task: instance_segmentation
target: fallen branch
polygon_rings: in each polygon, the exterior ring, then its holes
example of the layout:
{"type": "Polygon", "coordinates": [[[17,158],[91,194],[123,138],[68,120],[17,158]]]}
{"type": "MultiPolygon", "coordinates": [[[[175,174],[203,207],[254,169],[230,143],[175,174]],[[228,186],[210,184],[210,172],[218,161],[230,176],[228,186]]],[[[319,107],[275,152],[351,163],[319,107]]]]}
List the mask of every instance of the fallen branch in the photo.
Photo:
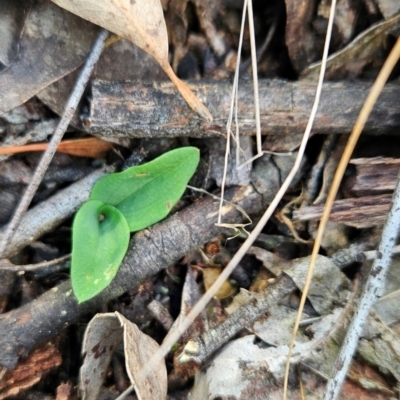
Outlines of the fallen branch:
{"type": "Polygon", "coordinates": [[[269,286],[267,290],[256,294],[244,305],[231,315],[221,324],[198,337],[188,342],[183,351],[178,358],[181,363],[194,362],[201,365],[209,356],[240,331],[258,319],[287,295],[296,290],[297,286],[289,275],[282,273],[274,283],[269,286]]]}
{"type": "MultiPolygon", "coordinates": [[[[33,302],[3,315],[0,321],[0,365],[9,369],[14,368],[20,358],[25,356],[40,344],[46,341],[72,323],[76,322],[82,314],[94,311],[107,301],[117,297],[122,294],[128,289],[132,289],[164,268],[180,259],[189,251],[200,246],[214,237],[221,231],[214,225],[218,211],[218,204],[212,199],[206,198],[174,215],[164,221],[136,234],[131,241],[129,249],[122,265],[116,277],[109,287],[93,299],[79,305],[72,293],[69,281],[51,289],[33,302]]],[[[262,207],[261,196],[250,186],[230,189],[227,194],[228,199],[244,208],[250,214],[259,212],[262,207]]],[[[243,217],[233,206],[227,205],[223,209],[225,217],[237,221],[243,217]]]]}
{"type": "MultiPolygon", "coordinates": [[[[89,114],[82,120],[89,133],[112,137],[118,134],[131,137],[171,137],[182,136],[197,137],[226,136],[226,117],[229,113],[231,90],[231,84],[227,82],[194,83],[189,86],[201,100],[206,101],[207,106],[214,117],[214,121],[209,123],[199,119],[186,104],[171,84],[166,82],[140,83],[121,83],[94,81],[92,85],[92,95],[89,114]]],[[[273,80],[260,80],[259,85],[261,131],[262,135],[302,134],[307,124],[309,112],[313,104],[316,84],[308,82],[288,82],[273,80]]],[[[370,83],[326,82],[323,87],[320,104],[313,127],[312,133],[347,133],[351,130],[370,88],[370,83]]],[[[399,84],[389,84],[384,89],[369,118],[364,131],[373,134],[394,133],[400,126],[398,103],[399,84]],[[382,115],[386,123],[382,125],[382,115]]],[[[253,90],[250,83],[241,82],[238,97],[238,115],[240,132],[244,135],[255,135],[254,117],[253,90]]]]}

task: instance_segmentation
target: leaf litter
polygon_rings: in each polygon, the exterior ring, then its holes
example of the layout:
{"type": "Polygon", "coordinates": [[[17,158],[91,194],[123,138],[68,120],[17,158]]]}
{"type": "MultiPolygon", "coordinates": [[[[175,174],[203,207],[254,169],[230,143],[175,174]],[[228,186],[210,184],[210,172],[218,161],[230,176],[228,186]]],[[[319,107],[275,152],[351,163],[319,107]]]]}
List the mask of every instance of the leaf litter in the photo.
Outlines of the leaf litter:
{"type": "Polygon", "coordinates": [[[150,0],[146,2],[140,2],[123,0],[113,1],[99,1],[77,2],[66,0],[53,0],[56,4],[90,21],[107,29],[116,34],[129,40],[148,53],[155,59],[180,92],[191,108],[207,121],[212,121],[212,117],[208,110],[193,93],[188,86],[177,77],[170,66],[168,58],[168,37],[161,4],[159,0],[150,0]]]}
{"type": "MultiPolygon", "coordinates": [[[[397,376],[396,373],[396,356],[394,355],[390,362],[384,366],[383,359],[379,360],[379,357],[374,360],[368,358],[367,354],[371,351],[367,350],[364,350],[362,346],[361,346],[359,351],[363,351],[363,353],[362,357],[364,357],[364,361],[367,360],[369,361],[367,362],[378,367],[379,368],[380,366],[382,370],[387,372],[389,369],[394,367],[394,369],[390,371],[390,374],[392,374],[392,376],[397,376]]],[[[388,341],[391,345],[395,345],[393,344],[396,343],[396,336],[390,336],[390,335],[384,326],[379,325],[379,326],[371,330],[372,333],[366,336],[366,338],[362,343],[371,342],[374,338],[374,333],[372,332],[381,332],[379,333],[385,332],[383,335],[388,341]]],[[[264,344],[257,343],[258,339],[254,339],[254,337],[248,336],[247,336],[249,344],[252,346],[248,347],[245,347],[243,339],[243,348],[248,348],[249,352],[254,350],[249,350],[252,348],[254,349],[254,342],[255,340],[256,347],[259,348],[263,348],[264,344]]],[[[376,385],[374,386],[378,391],[381,390],[381,392],[390,393],[391,396],[394,393],[387,386],[383,385],[379,386],[377,382],[379,381],[375,381],[376,385]]],[[[350,376],[359,376],[358,380],[361,384],[362,386],[364,383],[364,386],[368,384],[367,381],[366,376],[363,376],[362,372],[361,375],[358,372],[356,373],[353,371],[350,376]]],[[[217,13],[221,11],[217,9],[217,11],[213,10],[213,12],[208,14],[207,13],[203,14],[205,19],[206,18],[208,23],[219,14],[217,13]]],[[[274,223],[277,228],[281,230],[281,232],[284,232],[284,224],[280,224],[278,220],[275,220],[274,223]]],[[[183,7],[185,10],[184,14],[181,14],[182,18],[186,19],[188,16],[190,17],[190,9],[185,9],[187,8],[183,7]]],[[[372,351],[376,354],[378,352],[377,349],[381,349],[383,345],[382,344],[377,342],[377,343],[373,344],[377,347],[372,351]]],[[[214,52],[218,53],[218,46],[217,42],[213,43],[211,47],[213,48],[214,52]]],[[[300,248],[302,247],[298,245],[295,247],[298,247],[296,251],[301,252],[297,254],[299,254],[306,251],[306,249],[304,248],[300,248]]],[[[397,321],[394,321],[388,317],[387,316],[387,321],[392,321],[391,324],[396,324],[397,321]]],[[[318,331],[316,327],[317,322],[312,322],[310,326],[314,326],[315,324],[315,330],[318,331]]],[[[245,396],[247,395],[248,397],[248,393],[244,393],[241,398],[249,398],[245,396]]],[[[269,278],[271,282],[269,283],[273,285],[274,279],[276,278],[269,278]]],[[[321,369],[316,365],[318,364],[314,364],[315,368],[313,369],[316,370],[321,369]]],[[[389,298],[385,298],[385,301],[389,301],[390,299],[391,294],[388,294],[389,298]]],[[[320,289],[324,294],[326,293],[326,289],[320,289]]],[[[260,366],[256,364],[256,369],[257,367],[259,371],[260,370],[260,366]]],[[[164,9],[168,9],[168,5],[164,5],[164,9]]],[[[393,296],[395,296],[396,292],[394,289],[392,297],[393,296]]],[[[329,250],[328,248],[329,244],[325,243],[327,244],[324,244],[327,248],[329,250]]],[[[236,341],[232,341],[232,345],[235,345],[236,341]]],[[[212,38],[210,37],[207,39],[212,42],[212,38]]],[[[320,389],[322,394],[323,389],[323,385],[320,389]]],[[[322,336],[326,337],[326,333],[323,333],[322,336]]],[[[247,371],[250,375],[255,372],[251,372],[247,371]]],[[[256,355],[254,355],[254,359],[258,359],[256,355]]],[[[263,377],[268,375],[266,371],[265,373],[266,375],[262,375],[263,377]]],[[[253,398],[256,398],[255,395],[253,392],[253,398]]],[[[190,18],[186,20],[190,23],[190,18]]],[[[182,3],[183,6],[186,6],[186,2],[185,4],[182,3]]],[[[201,25],[205,27],[204,22],[201,25]]],[[[246,382],[243,378],[242,382],[246,382]]],[[[214,374],[215,377],[219,374],[214,374]]],[[[214,21],[211,23],[213,24],[216,22],[214,21]]],[[[296,57],[292,55],[293,59],[296,57]]],[[[279,318],[284,320],[286,318],[279,318]]],[[[263,341],[267,340],[265,337],[263,341]]],[[[311,230],[309,234],[312,234],[311,230]]],[[[261,371],[263,371],[262,368],[261,366],[261,371]]],[[[308,379],[310,379],[309,376],[308,374],[308,379]]],[[[375,239],[375,244],[376,242],[376,237],[375,239]]],[[[370,381],[370,385],[371,383],[373,381],[370,381]]],[[[161,292],[156,292],[159,293],[163,293],[161,292]]],[[[196,11],[197,13],[197,9],[195,9],[196,11]]],[[[229,357],[229,353],[228,351],[228,355],[229,357]]],[[[196,376],[196,380],[197,382],[197,378],[196,376]]],[[[185,43],[185,41],[182,42],[185,43]]],[[[261,162],[261,160],[258,161],[261,162]]],[[[289,249],[289,247],[286,248],[289,249]]],[[[276,269],[275,272],[277,272],[276,269]]],[[[324,325],[323,322],[322,325],[324,325]]],[[[143,367],[146,368],[146,366],[143,367]]],[[[217,31],[216,29],[215,32],[217,31]]],[[[304,180],[304,175],[303,178],[304,180]]],[[[316,311],[315,309],[314,312],[316,311]]],[[[346,386],[345,389],[346,391],[346,386]]]]}
{"type": "Polygon", "coordinates": [[[140,371],[156,351],[158,346],[154,339],[142,333],[138,327],[117,312],[115,313],[97,314],[90,322],[86,330],[82,349],[85,359],[81,369],[80,380],[80,387],[82,394],[82,398],[86,400],[97,399],[113,354],[122,342],[126,361],[126,366],[128,375],[135,388],[139,400],[160,400],[166,398],[167,388],[167,373],[164,360],[160,361],[156,369],[143,380],[140,377],[140,371]]]}

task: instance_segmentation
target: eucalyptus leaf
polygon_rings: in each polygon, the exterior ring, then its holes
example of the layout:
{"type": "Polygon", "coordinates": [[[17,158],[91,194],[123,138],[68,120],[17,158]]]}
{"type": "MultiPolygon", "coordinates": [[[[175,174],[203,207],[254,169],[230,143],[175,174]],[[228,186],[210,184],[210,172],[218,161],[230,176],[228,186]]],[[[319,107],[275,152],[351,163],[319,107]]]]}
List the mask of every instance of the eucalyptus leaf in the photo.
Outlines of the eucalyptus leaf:
{"type": "Polygon", "coordinates": [[[85,301],[93,297],[107,287],[115,276],[127,250],[129,242],[129,226],[123,214],[117,209],[98,200],[90,200],[84,204],[76,214],[73,224],[72,247],[71,274],[71,280],[73,291],[79,302],[85,301]]]}
{"type": "Polygon", "coordinates": [[[199,149],[192,147],[184,147],[169,152],[148,163],[130,168],[120,173],[111,174],[100,179],[94,186],[91,196],[91,200],[97,200],[115,207],[125,216],[131,232],[143,229],[157,222],[166,216],[182,195],[188,182],[196,170],[199,160],[199,149]]]}

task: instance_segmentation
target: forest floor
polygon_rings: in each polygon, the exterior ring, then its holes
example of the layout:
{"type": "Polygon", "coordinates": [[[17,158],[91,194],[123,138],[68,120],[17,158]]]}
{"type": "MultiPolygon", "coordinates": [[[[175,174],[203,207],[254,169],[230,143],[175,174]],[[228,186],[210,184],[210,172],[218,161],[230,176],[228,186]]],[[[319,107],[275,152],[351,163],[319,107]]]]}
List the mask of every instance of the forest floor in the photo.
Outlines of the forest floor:
{"type": "MultiPolygon", "coordinates": [[[[209,111],[214,121],[202,119],[191,110],[155,60],[124,38],[109,44],[102,53],[84,95],[25,215],[0,260],[0,399],[115,399],[134,382],[135,390],[126,399],[281,399],[286,358],[313,242],[331,184],[349,135],[371,87],[400,33],[400,6],[390,0],[338,0],[321,102],[299,171],[260,235],[226,282],[162,361],[152,367],[153,375],[146,383],[140,375],[161,343],[175,329],[227,266],[262,216],[292,168],[313,103],[328,20],[330,0],[305,0],[253,1],[255,43],[258,75],[262,140],[257,143],[250,44],[251,31],[246,21],[241,57],[238,52],[244,0],[161,0],[168,34],[170,64],[179,78],[185,81],[209,111]],[[94,183],[102,176],[153,160],[170,150],[191,145],[200,150],[200,162],[183,195],[166,219],[131,236],[129,246],[117,275],[108,288],[93,299],[79,304],[71,291],[70,274],[73,216],[89,196],[94,183]],[[236,169],[236,143],[231,143],[227,176],[224,180],[226,133],[237,57],[240,71],[235,129],[240,131],[239,163],[256,156],[259,145],[265,153],[244,168],[236,169]],[[223,180],[225,184],[222,227],[216,225],[223,180]]],[[[400,67],[398,62],[374,108],[348,166],[331,213],[293,353],[288,399],[322,399],[340,347],[376,254],[400,168],[400,111],[398,102],[400,67]]],[[[0,150],[10,147],[9,155],[0,155],[0,237],[3,241],[8,223],[31,181],[42,154],[55,129],[83,63],[101,29],[47,0],[0,1],[0,150]]],[[[341,392],[340,399],[398,399],[400,394],[400,259],[395,254],[382,295],[371,312],[341,392]]]]}

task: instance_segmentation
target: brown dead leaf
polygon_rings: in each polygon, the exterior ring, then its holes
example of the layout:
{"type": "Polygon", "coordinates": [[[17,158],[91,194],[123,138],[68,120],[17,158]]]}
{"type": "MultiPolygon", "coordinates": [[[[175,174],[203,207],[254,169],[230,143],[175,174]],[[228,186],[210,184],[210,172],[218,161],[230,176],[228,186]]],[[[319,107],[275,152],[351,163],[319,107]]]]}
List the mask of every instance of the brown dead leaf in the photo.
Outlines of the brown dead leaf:
{"type": "MultiPolygon", "coordinates": [[[[189,266],[187,272],[184,285],[182,291],[182,296],[180,314],[176,319],[168,333],[164,338],[163,343],[167,343],[171,334],[173,335],[176,330],[181,330],[181,324],[182,322],[190,312],[201,296],[199,283],[196,282],[196,269],[189,266]]],[[[173,368],[168,377],[168,386],[171,391],[175,387],[182,387],[187,385],[189,379],[193,378],[198,368],[193,363],[183,364],[179,362],[179,349],[173,353],[173,368]]],[[[196,318],[194,322],[183,334],[179,340],[179,344],[185,343],[192,338],[198,336],[209,329],[208,321],[204,309],[203,312],[196,318]]]]}
{"type": "MultiPolygon", "coordinates": [[[[161,68],[150,55],[143,51],[132,43],[124,39],[122,39],[105,48],[102,53],[99,60],[96,64],[95,69],[92,74],[92,79],[97,79],[117,82],[132,81],[159,81],[165,79],[165,74],[161,68]],[[134,68],[127,68],[126,65],[134,65],[134,68]]],[[[72,87],[77,78],[79,70],[77,70],[48,86],[36,95],[39,99],[56,113],[62,115],[72,87]]],[[[75,114],[71,124],[84,130],[80,118],[83,111],[78,110],[75,114]]],[[[93,25],[89,23],[91,29],[93,29],[93,25]]]]}
{"type": "Polygon", "coordinates": [[[82,351],[85,355],[85,360],[80,372],[81,378],[80,386],[84,400],[96,400],[101,387],[113,353],[123,340],[128,375],[134,387],[139,400],[165,400],[167,393],[167,375],[164,358],[160,360],[153,370],[145,377],[140,373],[159,348],[158,344],[150,337],[141,332],[135,324],[128,320],[119,313],[97,314],[90,322],[85,333],[84,342],[82,351]]]}
{"type": "Polygon", "coordinates": [[[387,19],[391,17],[397,13],[400,12],[400,4],[399,2],[395,2],[391,0],[377,0],[376,4],[377,4],[385,19],[387,19]]]}
{"type": "MultiPolygon", "coordinates": [[[[163,343],[167,342],[170,334],[177,329],[180,329],[180,325],[182,321],[189,314],[196,302],[200,299],[201,295],[199,286],[196,281],[195,270],[189,266],[186,276],[184,285],[182,291],[181,307],[180,312],[169,332],[164,339],[163,343]]],[[[209,328],[204,310],[191,326],[185,332],[182,336],[181,342],[187,342],[189,339],[202,333],[209,328]]]]}
{"type": "Polygon", "coordinates": [[[69,73],[81,65],[89,51],[98,29],[86,22],[46,1],[39,1],[34,4],[27,18],[19,45],[19,54],[14,63],[0,73],[0,115],[23,103],[45,87],[69,73]]]}
{"type": "Polygon", "coordinates": [[[170,0],[168,4],[168,10],[165,17],[167,26],[170,33],[169,40],[174,49],[174,53],[173,57],[172,64],[175,70],[177,69],[179,63],[184,56],[187,50],[184,46],[187,40],[188,19],[186,11],[188,2],[188,0],[170,0]]]}
{"type": "Polygon", "coordinates": [[[287,17],[285,37],[289,55],[294,66],[297,71],[301,71],[312,62],[316,60],[316,47],[321,48],[321,43],[317,44],[315,36],[312,30],[312,22],[314,11],[314,3],[307,0],[285,0],[287,17]]]}
{"type": "MultiPolygon", "coordinates": [[[[386,37],[391,30],[397,29],[400,25],[400,14],[397,14],[390,18],[375,24],[363,32],[344,48],[328,57],[326,69],[326,79],[334,79],[343,78],[345,71],[351,76],[356,76],[362,69],[365,65],[373,60],[378,50],[383,47],[386,37]]],[[[316,80],[322,63],[318,62],[311,65],[302,72],[302,77],[311,80],[316,80]]]]}
{"type": "Polygon", "coordinates": [[[223,2],[216,2],[213,0],[194,0],[193,3],[195,4],[197,17],[198,16],[200,25],[210,44],[213,50],[217,56],[222,56],[226,51],[226,45],[223,34],[216,29],[214,22],[216,18],[220,8],[224,8],[223,2]]]}
{"type": "MultiPolygon", "coordinates": [[[[318,254],[317,259],[318,271],[315,272],[313,281],[308,293],[308,299],[316,311],[321,315],[330,313],[340,303],[345,304],[349,296],[350,282],[348,278],[342,273],[330,259],[318,254]]],[[[290,268],[285,271],[293,280],[301,291],[304,289],[305,279],[307,273],[309,262],[309,257],[304,257],[292,261],[290,268]]]]}
{"type": "MultiPolygon", "coordinates": [[[[217,279],[221,273],[221,268],[210,267],[208,268],[202,268],[205,289],[207,292],[214,283],[217,279]]],[[[236,289],[229,281],[225,281],[217,292],[214,297],[220,300],[227,298],[231,296],[235,293],[236,289]]]]}
{"type": "Polygon", "coordinates": [[[80,389],[83,400],[96,400],[99,393],[105,377],[113,353],[122,341],[122,329],[118,320],[116,319],[114,314],[97,314],[89,323],[85,332],[82,349],[82,353],[85,355],[84,362],[80,370],[80,389]]]}
{"type": "MultiPolygon", "coordinates": [[[[58,152],[66,153],[71,155],[83,157],[100,158],[104,157],[107,152],[112,148],[112,143],[101,140],[97,138],[86,138],[82,139],[66,140],[61,142],[57,149],[58,152]]],[[[0,155],[5,155],[35,151],[44,151],[48,147],[48,143],[37,143],[28,145],[0,148],[0,155]]]]}
{"type": "Polygon", "coordinates": [[[180,92],[191,108],[203,118],[212,122],[212,117],[208,110],[193,93],[186,84],[177,77],[170,66],[168,58],[168,36],[163,14],[162,6],[159,0],[114,0],[108,1],[104,0],[100,1],[90,0],[53,0],[56,4],[85,19],[103,27],[120,36],[129,40],[148,53],[157,61],[180,92]]]}
{"type": "Polygon", "coordinates": [[[124,331],[124,346],[126,361],[127,372],[130,379],[135,388],[139,400],[159,400],[166,399],[167,393],[167,373],[164,359],[160,360],[153,370],[144,378],[141,372],[148,362],[159,349],[159,345],[149,336],[142,333],[136,325],[125,318],[120,313],[115,313],[123,327],[124,331]]]}

